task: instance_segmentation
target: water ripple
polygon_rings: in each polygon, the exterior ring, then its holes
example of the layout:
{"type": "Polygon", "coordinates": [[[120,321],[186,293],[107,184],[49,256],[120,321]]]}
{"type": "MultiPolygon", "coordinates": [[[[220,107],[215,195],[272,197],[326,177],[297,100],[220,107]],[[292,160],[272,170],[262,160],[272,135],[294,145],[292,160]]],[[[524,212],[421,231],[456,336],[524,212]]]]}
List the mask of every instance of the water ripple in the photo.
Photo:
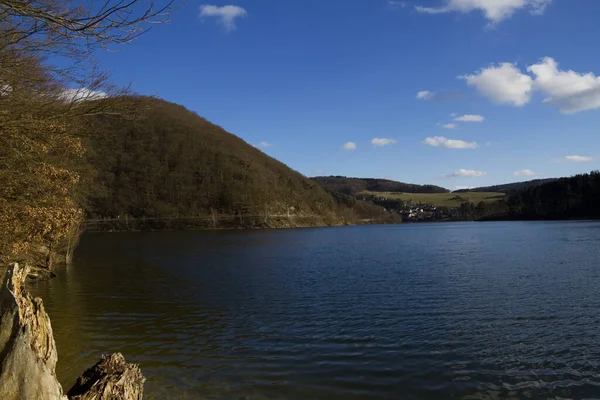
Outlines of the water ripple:
{"type": "Polygon", "coordinates": [[[600,398],[600,223],[563,223],[513,223],[377,226],[261,232],[170,232],[84,235],[74,268],[53,281],[36,285],[32,290],[43,297],[52,319],[60,356],[58,374],[66,386],[102,353],[121,350],[127,358],[140,364],[148,379],[146,392],[149,398],[184,399],[567,399],[600,398]]]}

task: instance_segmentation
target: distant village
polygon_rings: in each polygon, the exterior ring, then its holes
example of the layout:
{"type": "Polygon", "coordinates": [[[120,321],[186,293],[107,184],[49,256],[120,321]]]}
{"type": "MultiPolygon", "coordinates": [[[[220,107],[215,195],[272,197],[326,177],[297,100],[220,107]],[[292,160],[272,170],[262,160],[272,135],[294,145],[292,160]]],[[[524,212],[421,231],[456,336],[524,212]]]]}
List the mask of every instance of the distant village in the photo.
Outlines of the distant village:
{"type": "Polygon", "coordinates": [[[459,208],[439,207],[429,204],[412,204],[412,202],[390,197],[379,197],[372,195],[363,195],[358,197],[359,199],[373,202],[373,203],[383,207],[387,212],[394,213],[401,215],[404,222],[415,222],[455,220],[459,217],[459,208]]]}

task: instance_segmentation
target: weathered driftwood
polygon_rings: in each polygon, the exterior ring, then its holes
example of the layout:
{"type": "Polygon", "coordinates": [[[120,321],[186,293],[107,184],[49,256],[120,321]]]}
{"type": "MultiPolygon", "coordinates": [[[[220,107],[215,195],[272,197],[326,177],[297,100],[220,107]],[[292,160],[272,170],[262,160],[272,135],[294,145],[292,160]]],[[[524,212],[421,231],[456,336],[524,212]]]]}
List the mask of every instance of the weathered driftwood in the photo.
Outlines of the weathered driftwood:
{"type": "Polygon", "coordinates": [[[97,399],[110,400],[120,400],[122,399],[141,400],[143,395],[143,388],[145,380],[139,368],[135,365],[126,363],[124,356],[118,352],[109,356],[104,356],[97,364],[85,371],[68,393],[69,398],[75,400],[93,400],[97,399]]]}
{"type": "MultiPolygon", "coordinates": [[[[29,270],[27,266],[22,267],[17,264],[12,264],[7,271],[0,290],[0,400],[67,400],[55,375],[55,368],[57,360],[57,353],[50,320],[39,298],[34,299],[25,291],[24,286],[29,270]]],[[[85,400],[142,400],[144,379],[138,367],[127,363],[121,354],[116,353],[109,356],[104,356],[101,361],[85,372],[68,394],[70,399],[85,400]]]]}

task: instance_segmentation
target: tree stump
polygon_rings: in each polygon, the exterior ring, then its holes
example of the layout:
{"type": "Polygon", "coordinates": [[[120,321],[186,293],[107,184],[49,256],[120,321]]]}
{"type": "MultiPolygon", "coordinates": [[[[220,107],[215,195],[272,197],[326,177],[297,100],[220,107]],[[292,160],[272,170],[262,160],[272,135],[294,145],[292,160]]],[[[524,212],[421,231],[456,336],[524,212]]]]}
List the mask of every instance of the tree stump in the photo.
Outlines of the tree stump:
{"type": "Polygon", "coordinates": [[[67,400],[56,378],[55,371],[57,359],[57,353],[50,320],[44,309],[41,299],[34,299],[25,291],[24,286],[29,270],[27,266],[21,267],[17,264],[12,264],[7,271],[0,290],[0,399],[7,400],[19,400],[23,399],[32,400],[67,400]]]}
{"type": "Polygon", "coordinates": [[[69,399],[76,400],[94,400],[98,399],[109,400],[141,400],[143,395],[143,387],[145,380],[140,370],[135,364],[127,364],[122,354],[117,353],[107,356],[103,356],[99,362],[84,372],[82,376],[78,378],[76,383],[68,392],[69,399]]]}
{"type": "Polygon", "coordinates": [[[0,292],[0,400],[141,400],[143,395],[143,387],[145,380],[138,366],[127,363],[120,353],[104,356],[97,364],[85,371],[74,386],[68,393],[68,397],[64,395],[55,373],[56,362],[58,357],[50,320],[39,298],[33,299],[23,287],[29,272],[29,266],[22,267],[15,263],[10,266],[5,275],[0,292]]]}

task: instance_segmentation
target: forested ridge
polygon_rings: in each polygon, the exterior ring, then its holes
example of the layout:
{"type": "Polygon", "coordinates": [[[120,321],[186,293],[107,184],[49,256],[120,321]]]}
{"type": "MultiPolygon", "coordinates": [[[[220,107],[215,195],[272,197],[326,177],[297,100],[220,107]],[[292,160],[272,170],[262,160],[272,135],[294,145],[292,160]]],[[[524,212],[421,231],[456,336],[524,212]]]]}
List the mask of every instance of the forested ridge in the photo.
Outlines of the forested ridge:
{"type": "Polygon", "coordinates": [[[544,184],[528,188],[516,193],[509,197],[508,204],[510,215],[517,218],[532,219],[567,219],[590,218],[600,218],[600,171],[593,171],[586,174],[580,174],[570,177],[560,178],[544,184]]]}
{"type": "Polygon", "coordinates": [[[341,176],[320,176],[311,178],[311,179],[318,183],[329,192],[333,192],[342,193],[348,195],[354,195],[364,191],[381,192],[427,193],[447,193],[450,191],[442,187],[431,185],[424,185],[410,184],[386,179],[366,178],[352,178],[341,176]]]}
{"type": "Polygon", "coordinates": [[[182,106],[154,98],[138,96],[130,96],[121,100],[128,108],[140,110],[134,119],[114,117],[104,115],[84,117],[85,123],[93,133],[86,138],[89,189],[87,195],[86,216],[91,219],[135,218],[139,219],[198,218],[197,224],[217,225],[220,218],[234,218],[237,225],[272,226],[274,217],[312,217],[313,221],[307,224],[321,225],[355,223],[365,219],[374,219],[384,222],[388,216],[382,208],[371,205],[338,201],[317,184],[234,135],[200,117],[182,106]]]}
{"type": "Polygon", "coordinates": [[[511,194],[534,187],[548,183],[556,180],[558,178],[548,178],[544,179],[536,179],[528,181],[511,183],[498,185],[489,186],[473,188],[469,189],[462,189],[453,191],[457,193],[476,192],[497,192],[502,193],[511,194]]]}
{"type": "Polygon", "coordinates": [[[94,132],[86,140],[89,149],[88,160],[94,172],[93,181],[94,185],[88,197],[87,215],[91,217],[114,217],[127,215],[133,217],[173,217],[205,215],[213,210],[229,214],[260,214],[267,210],[272,214],[287,213],[292,207],[295,213],[319,214],[334,211],[335,204],[331,196],[316,184],[228,132],[178,105],[161,100],[145,97],[129,97],[130,106],[143,110],[134,120],[104,116],[86,117],[86,124],[94,132]]]}
{"type": "Polygon", "coordinates": [[[510,190],[508,198],[496,202],[475,204],[471,203],[464,203],[460,208],[459,213],[463,219],[488,220],[500,219],[505,220],[553,220],[576,219],[595,219],[600,218],[600,171],[591,171],[593,172],[573,176],[550,180],[544,183],[529,185],[520,190],[510,190]]]}

